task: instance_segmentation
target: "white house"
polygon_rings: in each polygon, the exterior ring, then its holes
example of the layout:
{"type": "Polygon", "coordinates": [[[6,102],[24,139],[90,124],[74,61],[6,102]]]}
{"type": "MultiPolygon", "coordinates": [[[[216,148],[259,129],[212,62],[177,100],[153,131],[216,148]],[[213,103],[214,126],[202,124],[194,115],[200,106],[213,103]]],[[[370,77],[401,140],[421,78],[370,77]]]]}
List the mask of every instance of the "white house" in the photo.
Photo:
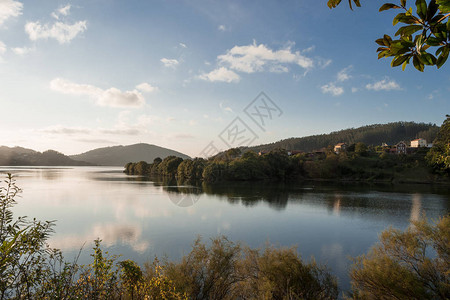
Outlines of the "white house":
{"type": "Polygon", "coordinates": [[[421,138],[417,138],[419,139],[412,140],[411,143],[411,147],[414,148],[423,147],[427,147],[428,145],[426,140],[421,138]]]}
{"type": "Polygon", "coordinates": [[[347,147],[347,144],[345,143],[339,143],[334,146],[334,152],[338,154],[341,152],[342,152],[346,151],[347,147]]]}

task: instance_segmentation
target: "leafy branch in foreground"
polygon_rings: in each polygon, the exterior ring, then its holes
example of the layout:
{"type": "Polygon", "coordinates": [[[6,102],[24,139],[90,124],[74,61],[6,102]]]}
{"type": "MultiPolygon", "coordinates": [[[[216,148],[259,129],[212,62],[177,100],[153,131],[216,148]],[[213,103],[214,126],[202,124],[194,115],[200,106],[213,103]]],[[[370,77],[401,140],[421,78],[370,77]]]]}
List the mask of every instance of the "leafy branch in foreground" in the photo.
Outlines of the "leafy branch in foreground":
{"type": "MultiPolygon", "coordinates": [[[[412,62],[415,68],[423,73],[425,66],[435,66],[439,69],[445,64],[448,58],[450,50],[450,0],[432,0],[427,2],[426,0],[416,0],[414,9],[406,5],[407,0],[400,0],[400,4],[386,3],[381,6],[379,12],[392,9],[399,9],[403,11],[395,16],[393,20],[393,27],[400,23],[406,24],[398,29],[394,39],[390,36],[386,34],[375,42],[380,46],[377,50],[379,59],[382,58],[393,57],[391,64],[393,68],[401,65],[403,70],[412,62]],[[430,52],[434,49],[434,55],[430,52]]],[[[328,7],[333,8],[340,4],[342,0],[328,0],[328,7]]],[[[357,0],[349,0],[350,8],[352,8],[352,1],[359,7],[361,3],[357,0]]]]}

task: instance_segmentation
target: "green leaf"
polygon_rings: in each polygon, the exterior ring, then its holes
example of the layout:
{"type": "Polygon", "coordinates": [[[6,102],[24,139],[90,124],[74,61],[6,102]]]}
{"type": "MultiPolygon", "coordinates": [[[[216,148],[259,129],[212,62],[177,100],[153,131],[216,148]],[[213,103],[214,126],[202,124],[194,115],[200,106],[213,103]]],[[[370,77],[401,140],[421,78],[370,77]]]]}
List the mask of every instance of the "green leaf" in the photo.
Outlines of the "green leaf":
{"type": "Polygon", "coordinates": [[[436,59],[433,55],[425,52],[424,52],[420,54],[419,53],[418,57],[421,62],[425,65],[435,65],[437,60],[436,59]]]}
{"type": "Polygon", "coordinates": [[[416,69],[422,72],[424,71],[424,65],[419,59],[416,55],[413,58],[413,64],[416,69]]]}
{"type": "Polygon", "coordinates": [[[423,29],[423,26],[421,25],[408,25],[406,26],[400,27],[396,33],[395,32],[396,37],[398,35],[411,35],[416,32],[423,29]]]}
{"type": "Polygon", "coordinates": [[[446,26],[448,32],[450,32],[450,18],[448,18],[448,20],[446,26]]]}
{"type": "Polygon", "coordinates": [[[382,5],[379,10],[380,12],[383,11],[391,9],[400,9],[401,7],[395,4],[390,3],[386,3],[382,5]]]}
{"type": "Polygon", "coordinates": [[[393,20],[393,24],[394,26],[399,22],[407,24],[419,24],[418,20],[413,16],[412,15],[408,15],[405,13],[399,13],[393,20]]]}
{"type": "Polygon", "coordinates": [[[379,39],[378,39],[375,41],[378,45],[382,46],[386,46],[384,42],[384,40],[385,39],[381,38],[379,39]]]}
{"type": "Polygon", "coordinates": [[[434,37],[430,37],[426,40],[426,44],[430,46],[440,46],[442,42],[442,40],[434,37]]]}
{"type": "Polygon", "coordinates": [[[427,20],[430,21],[434,16],[437,13],[438,9],[438,5],[437,5],[435,0],[431,0],[428,6],[427,15],[427,20]]]}
{"type": "Polygon", "coordinates": [[[450,49],[448,46],[446,47],[441,47],[441,54],[438,58],[436,62],[437,67],[438,69],[442,67],[447,60],[449,55],[450,49]]]}
{"type": "Polygon", "coordinates": [[[398,56],[393,59],[391,63],[392,68],[393,67],[396,67],[402,65],[408,58],[408,56],[406,55],[401,55],[403,56],[398,56]]]}
{"type": "Polygon", "coordinates": [[[406,5],[406,0],[401,0],[401,4],[404,8],[406,5]]]}
{"type": "Polygon", "coordinates": [[[436,2],[439,6],[439,10],[443,13],[450,13],[450,0],[436,0],[436,2]]]}
{"type": "Polygon", "coordinates": [[[407,59],[407,61],[406,59],[402,65],[402,70],[404,71],[407,65],[409,64],[411,56],[410,58],[410,55],[407,59]]]}
{"type": "Polygon", "coordinates": [[[340,4],[341,0],[329,0],[327,4],[329,8],[334,8],[340,4]]]}
{"type": "Polygon", "coordinates": [[[422,20],[425,20],[427,16],[427,10],[428,10],[426,1],[424,0],[416,0],[416,3],[417,13],[422,20]]]}

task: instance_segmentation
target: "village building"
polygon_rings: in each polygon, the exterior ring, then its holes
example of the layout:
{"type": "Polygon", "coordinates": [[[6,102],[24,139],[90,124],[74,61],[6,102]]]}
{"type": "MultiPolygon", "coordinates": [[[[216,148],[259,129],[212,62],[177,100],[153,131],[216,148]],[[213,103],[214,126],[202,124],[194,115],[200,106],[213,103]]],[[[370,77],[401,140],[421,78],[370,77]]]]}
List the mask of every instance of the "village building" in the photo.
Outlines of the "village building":
{"type": "Polygon", "coordinates": [[[412,148],[427,147],[428,145],[426,140],[421,138],[416,139],[411,141],[411,146],[412,148]]]}
{"type": "Polygon", "coordinates": [[[407,152],[407,146],[405,142],[403,141],[402,141],[396,144],[396,153],[399,154],[406,154],[407,152]]]}
{"type": "Polygon", "coordinates": [[[347,148],[347,144],[345,143],[339,143],[334,146],[334,152],[337,154],[342,153],[340,152],[345,152],[347,148]]]}

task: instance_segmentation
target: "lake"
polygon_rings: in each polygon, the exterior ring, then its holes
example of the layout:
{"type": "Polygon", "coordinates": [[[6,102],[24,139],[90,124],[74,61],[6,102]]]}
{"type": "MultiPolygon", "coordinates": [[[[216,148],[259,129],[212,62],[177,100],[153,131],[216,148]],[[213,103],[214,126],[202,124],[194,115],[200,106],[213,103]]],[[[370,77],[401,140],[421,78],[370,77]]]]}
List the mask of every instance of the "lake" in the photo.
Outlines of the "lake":
{"type": "Polygon", "coordinates": [[[12,173],[16,176],[17,184],[23,191],[14,210],[16,216],[27,216],[41,220],[56,220],[55,232],[50,240],[50,246],[62,249],[67,260],[72,261],[81,247],[84,247],[79,263],[88,263],[93,239],[101,238],[109,253],[122,255],[120,259],[132,259],[141,264],[158,256],[176,260],[190,251],[193,241],[200,235],[206,240],[223,234],[235,242],[240,241],[252,247],[263,247],[267,242],[282,246],[296,246],[304,259],[314,256],[318,262],[326,264],[339,279],[340,289],[347,290],[350,286],[348,276],[349,256],[356,256],[366,252],[377,242],[379,233],[390,226],[402,229],[408,228],[411,220],[416,220],[424,213],[427,218],[435,219],[450,212],[450,193],[447,187],[424,185],[368,185],[354,184],[340,185],[308,182],[283,184],[258,182],[254,183],[230,183],[217,185],[183,186],[123,174],[121,167],[76,167],[62,168],[0,167],[0,173],[12,173]]]}

